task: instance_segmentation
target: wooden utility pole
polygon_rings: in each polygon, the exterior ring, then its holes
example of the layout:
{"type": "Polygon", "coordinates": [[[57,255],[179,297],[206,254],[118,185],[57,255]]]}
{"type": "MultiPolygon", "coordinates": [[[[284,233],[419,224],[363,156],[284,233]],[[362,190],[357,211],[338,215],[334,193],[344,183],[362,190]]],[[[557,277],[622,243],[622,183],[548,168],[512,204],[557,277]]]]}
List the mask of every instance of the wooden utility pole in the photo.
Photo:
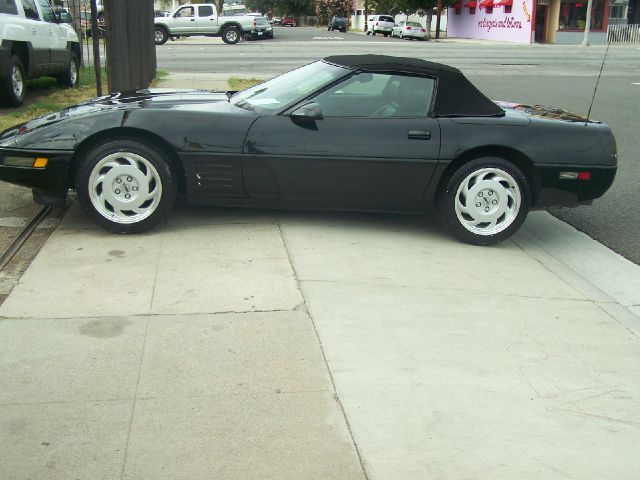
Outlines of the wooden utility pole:
{"type": "MultiPolygon", "coordinates": [[[[437,3],[437,10],[436,29],[436,33],[435,38],[438,39],[440,38],[440,24],[441,18],[442,4],[442,0],[438,0],[437,3]]],[[[430,25],[427,27],[430,28],[430,25]]]]}
{"type": "Polygon", "coordinates": [[[154,6],[152,0],[105,0],[104,7],[106,34],[108,85],[110,92],[132,90],[147,88],[156,75],[156,54],[154,40],[154,6]]]}

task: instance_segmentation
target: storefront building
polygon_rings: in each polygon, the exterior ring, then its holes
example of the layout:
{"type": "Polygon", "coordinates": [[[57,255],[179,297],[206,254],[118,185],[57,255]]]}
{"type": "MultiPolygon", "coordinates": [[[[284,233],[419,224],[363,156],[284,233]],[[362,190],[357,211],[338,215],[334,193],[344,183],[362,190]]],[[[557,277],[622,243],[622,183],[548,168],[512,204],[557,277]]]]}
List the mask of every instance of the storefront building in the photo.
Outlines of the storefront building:
{"type": "MultiPolygon", "coordinates": [[[[471,38],[508,41],[518,43],[535,43],[579,44],[583,41],[587,12],[587,0],[459,0],[448,11],[448,23],[447,36],[452,37],[471,38]]],[[[591,23],[589,42],[595,44],[606,44],[607,25],[635,23],[638,0],[611,0],[592,0],[591,23]]]]}

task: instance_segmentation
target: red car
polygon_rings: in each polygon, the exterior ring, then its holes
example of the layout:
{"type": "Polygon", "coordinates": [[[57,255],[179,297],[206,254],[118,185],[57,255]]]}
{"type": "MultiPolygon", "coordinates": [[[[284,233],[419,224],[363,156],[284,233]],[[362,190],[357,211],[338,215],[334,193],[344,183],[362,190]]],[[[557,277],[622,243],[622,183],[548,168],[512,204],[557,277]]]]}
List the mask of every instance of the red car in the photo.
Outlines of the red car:
{"type": "Polygon", "coordinates": [[[287,26],[296,27],[297,25],[294,19],[293,18],[285,17],[283,19],[282,17],[281,25],[283,26],[287,26]]]}

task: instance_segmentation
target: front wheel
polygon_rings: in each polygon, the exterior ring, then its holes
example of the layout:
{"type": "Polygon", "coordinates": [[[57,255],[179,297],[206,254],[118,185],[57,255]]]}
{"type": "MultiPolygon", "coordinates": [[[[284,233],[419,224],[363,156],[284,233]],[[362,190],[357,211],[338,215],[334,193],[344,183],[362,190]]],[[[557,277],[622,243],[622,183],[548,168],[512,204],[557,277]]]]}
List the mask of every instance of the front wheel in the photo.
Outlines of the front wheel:
{"type": "Polygon", "coordinates": [[[239,31],[237,27],[227,27],[224,31],[222,35],[222,39],[224,43],[229,44],[237,44],[239,41],[241,36],[239,31]]]}
{"type": "Polygon", "coordinates": [[[516,232],[525,220],[530,204],[530,189],[527,179],[520,169],[510,162],[497,157],[483,157],[471,161],[459,167],[441,187],[437,197],[438,213],[444,226],[461,240],[474,245],[489,245],[501,242],[516,232]]]}
{"type": "Polygon", "coordinates": [[[141,233],[155,226],[167,217],[173,206],[177,191],[176,179],[171,170],[169,160],[164,153],[143,143],[131,140],[116,140],[103,143],[93,148],[80,159],[80,164],[76,176],[76,191],[81,205],[88,215],[101,227],[108,231],[116,233],[141,233]]]}
{"type": "Polygon", "coordinates": [[[9,66],[7,78],[0,79],[0,92],[4,93],[4,103],[12,107],[18,107],[23,104],[26,93],[25,72],[22,62],[18,56],[14,55],[9,58],[9,66]]]}

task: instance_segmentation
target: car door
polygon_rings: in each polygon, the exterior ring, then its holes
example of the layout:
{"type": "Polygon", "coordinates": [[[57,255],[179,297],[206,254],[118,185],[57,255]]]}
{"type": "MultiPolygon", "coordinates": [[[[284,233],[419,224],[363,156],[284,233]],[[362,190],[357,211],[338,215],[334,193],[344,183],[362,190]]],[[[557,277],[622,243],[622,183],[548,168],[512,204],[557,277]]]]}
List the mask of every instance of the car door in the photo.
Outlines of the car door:
{"type": "Polygon", "coordinates": [[[67,48],[66,35],[63,31],[63,26],[59,23],[58,18],[48,0],[36,0],[48,42],[49,52],[49,72],[62,71],[69,60],[69,52],[67,48]]]}
{"type": "Polygon", "coordinates": [[[217,24],[216,21],[217,18],[214,11],[213,7],[210,5],[201,5],[197,7],[196,25],[198,32],[203,33],[210,33],[214,31],[217,24]]]}
{"type": "Polygon", "coordinates": [[[50,60],[50,52],[47,25],[41,21],[40,13],[36,5],[35,0],[20,0],[25,16],[25,26],[28,33],[32,49],[30,53],[30,63],[28,67],[28,76],[32,77],[48,73],[50,60]]]}
{"type": "Polygon", "coordinates": [[[260,117],[252,126],[247,136],[243,163],[246,191],[250,197],[331,207],[374,209],[403,209],[419,205],[438,161],[440,145],[440,128],[437,119],[429,116],[435,80],[425,77],[384,74],[359,73],[308,99],[284,114],[260,117]],[[299,109],[321,109],[322,117],[306,118],[297,116],[299,109]]]}
{"type": "Polygon", "coordinates": [[[186,6],[177,10],[174,15],[171,24],[171,34],[193,34],[197,33],[197,28],[194,6],[186,6]]]}

